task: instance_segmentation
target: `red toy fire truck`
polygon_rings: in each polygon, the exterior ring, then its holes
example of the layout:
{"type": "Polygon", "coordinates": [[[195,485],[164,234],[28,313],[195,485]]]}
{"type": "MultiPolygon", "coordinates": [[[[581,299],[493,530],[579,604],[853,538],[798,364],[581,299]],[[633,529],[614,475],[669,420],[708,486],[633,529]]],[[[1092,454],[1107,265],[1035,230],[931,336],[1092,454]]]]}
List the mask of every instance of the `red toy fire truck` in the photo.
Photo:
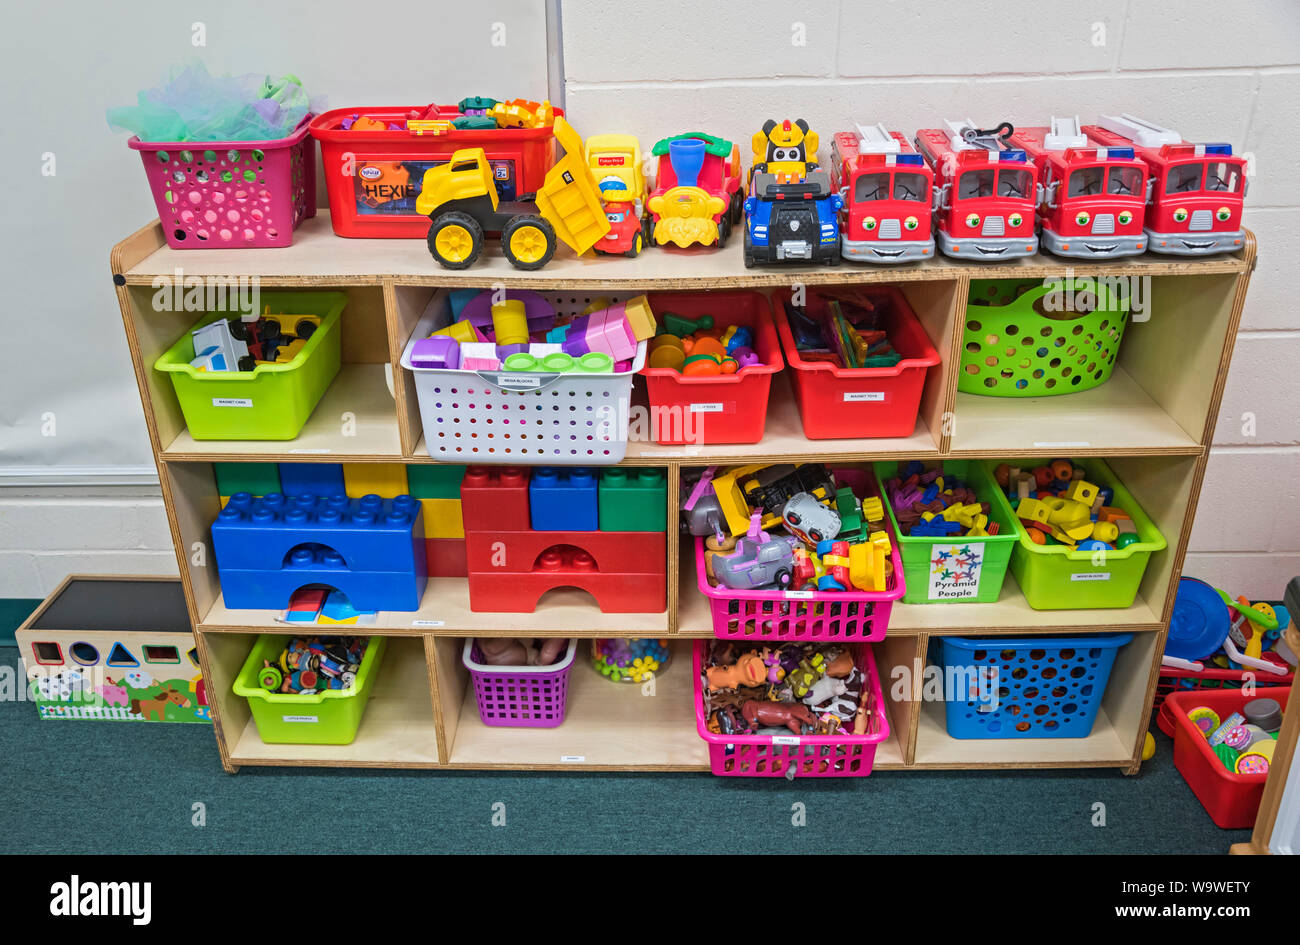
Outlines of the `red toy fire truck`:
{"type": "Polygon", "coordinates": [[[844,198],[845,206],[841,213],[841,254],[847,260],[880,263],[906,262],[933,257],[935,244],[931,222],[931,200],[933,173],[923,157],[910,147],[904,137],[880,124],[869,126],[858,125],[856,132],[838,132],[832,142],[831,168],[834,185],[844,198]]]}
{"type": "Polygon", "coordinates": [[[1014,128],[1006,121],[990,131],[979,129],[969,119],[962,121],[947,120],[943,129],[918,130],[915,145],[934,171],[934,188],[935,233],[940,251],[957,259],[994,260],[1035,255],[1039,242],[1034,230],[1038,188],[1037,167],[1024,150],[1007,145],[1014,128]]]}
{"type": "Polygon", "coordinates": [[[1144,230],[1152,252],[1180,255],[1203,255],[1239,249],[1243,243],[1242,214],[1246,186],[1244,158],[1233,155],[1230,143],[1195,144],[1184,141],[1179,133],[1127,114],[1101,116],[1099,125],[1081,129],[1092,139],[1107,148],[1131,147],[1147,166],[1149,178],[1144,230]]]}
{"type": "Polygon", "coordinates": [[[1056,255],[1081,258],[1106,258],[1141,254],[1148,244],[1143,229],[1146,183],[1146,164],[1135,155],[1134,148],[1100,145],[1081,130],[1078,118],[1052,118],[1050,127],[1019,128],[1012,135],[1009,143],[1024,149],[1040,168],[1041,198],[1038,209],[1042,247],[1056,255]]]}

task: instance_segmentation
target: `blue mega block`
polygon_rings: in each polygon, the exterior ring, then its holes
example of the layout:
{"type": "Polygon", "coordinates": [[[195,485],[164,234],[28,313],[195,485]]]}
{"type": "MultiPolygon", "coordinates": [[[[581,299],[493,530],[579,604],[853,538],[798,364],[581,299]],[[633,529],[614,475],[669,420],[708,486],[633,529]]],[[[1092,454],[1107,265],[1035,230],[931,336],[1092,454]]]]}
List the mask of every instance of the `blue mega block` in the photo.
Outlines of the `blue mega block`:
{"type": "Polygon", "coordinates": [[[330,463],[279,463],[279,469],[281,492],[288,496],[308,495],[323,496],[342,495],[346,493],[342,465],[330,463]]]}
{"type": "Polygon", "coordinates": [[[553,467],[539,467],[532,472],[529,488],[529,500],[532,528],[537,531],[596,531],[599,527],[597,478],[593,470],[582,466],[563,470],[553,467]]]}
{"type": "Polygon", "coordinates": [[[295,591],[309,584],[323,584],[344,593],[353,607],[361,611],[394,610],[417,610],[427,582],[426,551],[421,502],[407,495],[385,500],[373,495],[353,500],[344,495],[325,497],[306,495],[291,497],[278,493],[255,499],[245,492],[232,497],[210,528],[225,604],[230,608],[284,609],[295,591]]]}

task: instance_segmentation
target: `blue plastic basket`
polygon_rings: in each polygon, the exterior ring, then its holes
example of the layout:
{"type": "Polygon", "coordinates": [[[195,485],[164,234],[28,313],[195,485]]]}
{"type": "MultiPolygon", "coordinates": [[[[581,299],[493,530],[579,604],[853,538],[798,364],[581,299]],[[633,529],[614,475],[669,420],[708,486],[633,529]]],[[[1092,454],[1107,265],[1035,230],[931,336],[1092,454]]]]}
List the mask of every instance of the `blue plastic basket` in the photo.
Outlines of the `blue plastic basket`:
{"type": "Polygon", "coordinates": [[[1089,736],[1119,647],[1129,642],[1131,633],[1078,637],[940,638],[944,680],[946,727],[950,737],[962,739],[1048,738],[1080,738],[1089,736]]]}

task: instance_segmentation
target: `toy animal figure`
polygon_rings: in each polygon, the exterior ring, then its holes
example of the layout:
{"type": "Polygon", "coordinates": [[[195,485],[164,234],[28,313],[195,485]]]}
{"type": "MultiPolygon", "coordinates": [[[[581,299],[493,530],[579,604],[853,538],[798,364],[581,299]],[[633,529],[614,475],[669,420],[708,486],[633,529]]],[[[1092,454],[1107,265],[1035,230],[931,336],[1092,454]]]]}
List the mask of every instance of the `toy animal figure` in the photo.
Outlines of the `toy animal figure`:
{"type": "Polygon", "coordinates": [[[760,652],[763,661],[768,668],[767,681],[773,684],[781,683],[787,672],[781,663],[780,652],[765,647],[760,652]]]}
{"type": "Polygon", "coordinates": [[[708,685],[710,689],[735,688],[742,685],[755,686],[767,681],[768,667],[759,654],[751,652],[741,655],[733,666],[716,666],[708,668],[707,673],[708,685]]]}
{"type": "Polygon", "coordinates": [[[852,654],[847,649],[826,663],[825,670],[826,675],[838,678],[844,678],[850,675],[855,668],[852,654]]]}
{"type": "Polygon", "coordinates": [[[785,726],[796,735],[804,733],[804,726],[816,727],[817,718],[807,706],[797,703],[780,703],[752,700],[742,706],[743,717],[752,726],[758,725],[785,726]]]}
{"type": "Polygon", "coordinates": [[[818,707],[845,693],[848,690],[844,680],[827,675],[818,680],[810,687],[801,700],[807,705],[818,707]]]}
{"type": "Polygon", "coordinates": [[[828,698],[816,702],[812,701],[813,692],[803,701],[821,716],[832,714],[845,724],[853,719],[861,701],[864,684],[864,678],[860,670],[855,667],[847,678],[840,680],[828,675],[819,683],[819,687],[827,680],[832,680],[836,685],[832,693],[828,698]]]}
{"type": "Polygon", "coordinates": [[[169,703],[184,708],[191,708],[191,701],[169,683],[161,688],[156,698],[147,700],[135,699],[131,700],[130,709],[131,713],[143,715],[147,721],[152,716],[158,721],[163,721],[165,708],[169,703]]]}
{"type": "Polygon", "coordinates": [[[825,661],[821,653],[814,653],[809,657],[801,661],[797,667],[788,674],[787,679],[796,698],[802,699],[819,679],[824,675],[825,667],[825,661]]]}
{"type": "Polygon", "coordinates": [[[864,700],[858,709],[854,717],[853,734],[860,735],[867,734],[870,724],[870,710],[864,700]]]}

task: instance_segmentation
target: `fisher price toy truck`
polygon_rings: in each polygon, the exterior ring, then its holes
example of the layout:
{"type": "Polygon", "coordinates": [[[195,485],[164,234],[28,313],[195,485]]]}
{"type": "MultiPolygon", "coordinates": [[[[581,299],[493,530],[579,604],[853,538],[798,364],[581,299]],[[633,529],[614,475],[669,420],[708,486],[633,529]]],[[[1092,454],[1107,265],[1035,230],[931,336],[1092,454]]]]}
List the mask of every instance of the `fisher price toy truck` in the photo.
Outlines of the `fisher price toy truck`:
{"type": "Polygon", "coordinates": [[[740,223],[744,197],[739,150],[731,141],[701,133],[689,133],[659,140],[652,149],[652,155],[658,159],[654,186],[647,204],[651,216],[647,240],[661,246],[670,243],[682,248],[698,245],[724,247],[732,226],[740,223]]]}
{"type": "Polygon", "coordinates": [[[1040,237],[1043,247],[1055,255],[1078,258],[1109,258],[1141,254],[1148,244],[1143,228],[1147,181],[1146,164],[1136,156],[1133,147],[1100,145],[1081,129],[1078,118],[1052,118],[1050,127],[1019,128],[1011,135],[1010,143],[1025,150],[1040,168],[1041,182],[1038,216],[1040,237]]]}
{"type": "Polygon", "coordinates": [[[641,252],[645,241],[643,224],[646,186],[641,164],[641,153],[637,139],[630,135],[609,134],[592,136],[587,139],[585,155],[587,164],[595,178],[606,217],[610,224],[610,230],[594,247],[598,254],[621,254],[634,258],[641,252]]]}
{"type": "Polygon", "coordinates": [[[921,154],[914,151],[902,135],[879,124],[871,126],[858,125],[856,132],[838,132],[832,140],[831,173],[834,186],[845,202],[841,217],[840,253],[846,260],[877,263],[898,263],[933,258],[935,246],[931,212],[933,173],[921,154]]]}
{"type": "Polygon", "coordinates": [[[940,251],[954,258],[979,261],[1031,256],[1038,251],[1038,238],[1035,232],[1035,213],[1038,200],[1037,166],[1024,150],[1007,144],[1015,128],[1007,121],[990,130],[979,129],[968,119],[961,121],[947,120],[943,129],[918,130],[914,144],[934,171],[934,229],[940,251]]]}
{"type": "Polygon", "coordinates": [[[1099,124],[1081,129],[1098,144],[1109,148],[1132,147],[1149,172],[1144,230],[1150,251],[1176,255],[1206,255],[1240,249],[1246,236],[1241,224],[1246,186],[1246,159],[1233,155],[1230,143],[1195,144],[1184,140],[1179,133],[1128,114],[1101,116],[1099,124]]]}

